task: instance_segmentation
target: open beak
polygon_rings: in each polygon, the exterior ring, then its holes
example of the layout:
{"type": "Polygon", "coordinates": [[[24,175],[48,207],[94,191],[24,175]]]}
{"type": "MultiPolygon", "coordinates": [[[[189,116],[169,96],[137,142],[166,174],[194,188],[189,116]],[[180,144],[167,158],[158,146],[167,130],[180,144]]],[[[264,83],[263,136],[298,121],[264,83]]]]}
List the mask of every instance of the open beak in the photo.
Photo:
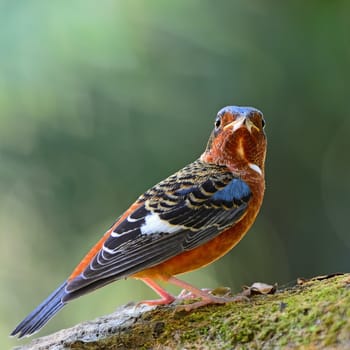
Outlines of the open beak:
{"type": "Polygon", "coordinates": [[[224,131],[225,130],[229,128],[232,128],[233,133],[234,132],[240,128],[243,127],[245,127],[251,134],[253,129],[257,130],[258,132],[260,131],[258,127],[251,121],[249,117],[245,116],[240,116],[235,120],[224,127],[224,131]]]}

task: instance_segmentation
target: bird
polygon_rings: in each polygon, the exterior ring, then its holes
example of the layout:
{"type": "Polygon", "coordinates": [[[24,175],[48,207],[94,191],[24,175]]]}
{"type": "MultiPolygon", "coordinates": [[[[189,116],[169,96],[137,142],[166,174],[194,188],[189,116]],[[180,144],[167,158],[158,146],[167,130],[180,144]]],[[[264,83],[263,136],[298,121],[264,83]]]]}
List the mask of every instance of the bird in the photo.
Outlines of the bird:
{"type": "Polygon", "coordinates": [[[253,224],[262,204],[265,190],[265,163],[267,143],[264,129],[265,121],[262,112],[252,107],[226,106],[217,113],[214,123],[214,127],[204,152],[198,159],[154,186],[141,195],[115,222],[85,256],[65,281],[12,330],[11,336],[23,337],[32,335],[41,329],[46,323],[70,301],[120,279],[132,278],[141,280],[159,295],[160,299],[139,302],[150,305],[169,305],[177,299],[158,284],[161,280],[184,289],[199,301],[185,305],[187,311],[210,304],[222,304],[228,302],[228,298],[212,294],[206,290],[200,289],[174,276],[203,267],[217,260],[233,248],[242,238],[253,224]]]}

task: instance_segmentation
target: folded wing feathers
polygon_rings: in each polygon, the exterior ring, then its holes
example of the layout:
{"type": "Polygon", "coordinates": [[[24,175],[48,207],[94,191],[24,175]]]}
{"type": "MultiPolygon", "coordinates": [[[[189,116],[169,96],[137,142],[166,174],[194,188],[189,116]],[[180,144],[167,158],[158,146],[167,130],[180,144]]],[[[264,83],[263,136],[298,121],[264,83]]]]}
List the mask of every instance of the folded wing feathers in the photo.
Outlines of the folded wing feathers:
{"type": "Polygon", "coordinates": [[[231,226],[239,219],[246,209],[250,196],[245,185],[226,168],[207,164],[197,161],[152,188],[139,198],[139,202],[143,204],[118,225],[91,262],[82,274],[69,282],[66,289],[69,295],[65,296],[66,301],[99,286],[130,275],[139,271],[156,265],[184,251],[193,249],[207,242],[216,236],[224,229],[231,226]],[[233,192],[233,178],[246,191],[241,197],[240,190],[233,192]],[[231,182],[229,191],[223,192],[225,188],[231,182]],[[222,192],[214,198],[213,193],[222,192]]]}

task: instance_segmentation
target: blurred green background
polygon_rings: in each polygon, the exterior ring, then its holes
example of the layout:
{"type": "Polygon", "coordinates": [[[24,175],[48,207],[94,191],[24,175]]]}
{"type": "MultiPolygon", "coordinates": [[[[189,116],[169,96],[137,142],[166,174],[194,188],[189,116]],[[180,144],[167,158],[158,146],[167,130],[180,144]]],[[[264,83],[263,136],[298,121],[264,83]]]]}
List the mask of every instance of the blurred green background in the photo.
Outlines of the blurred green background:
{"type": "MultiPolygon", "coordinates": [[[[120,214],[146,189],[199,156],[204,149],[217,111],[225,105],[251,105],[264,111],[269,144],[267,163],[267,189],[263,207],[256,223],[241,243],[219,262],[184,277],[201,288],[227,285],[237,292],[241,285],[259,281],[287,284],[299,277],[349,270],[350,126],[349,110],[350,54],[350,1],[211,1],[207,0],[175,1],[138,0],[128,1],[12,1],[0,1],[0,219],[1,278],[0,337],[3,347],[21,343],[7,336],[15,325],[65,279],[80,259],[120,214]]],[[[112,311],[118,306],[129,301],[156,296],[138,281],[121,281],[70,304],[39,335],[45,334],[112,311]]]]}

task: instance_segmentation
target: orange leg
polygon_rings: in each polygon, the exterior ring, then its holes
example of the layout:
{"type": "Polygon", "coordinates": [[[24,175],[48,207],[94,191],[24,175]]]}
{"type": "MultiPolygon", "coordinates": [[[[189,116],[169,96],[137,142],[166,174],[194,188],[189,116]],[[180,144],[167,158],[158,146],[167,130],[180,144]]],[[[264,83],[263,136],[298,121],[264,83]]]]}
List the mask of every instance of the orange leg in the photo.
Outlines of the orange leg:
{"type": "Polygon", "coordinates": [[[161,299],[151,300],[147,300],[137,303],[137,305],[142,304],[151,305],[149,306],[158,305],[166,305],[170,304],[175,301],[175,297],[170,294],[164,289],[151,279],[149,278],[140,278],[140,280],[141,280],[153,290],[161,297],[161,299]]]}
{"type": "Polygon", "coordinates": [[[202,300],[190,304],[177,306],[177,310],[181,310],[190,311],[203,306],[211,304],[223,304],[229,302],[242,301],[247,299],[243,296],[229,297],[221,296],[217,296],[210,294],[210,290],[202,290],[197,288],[186,282],[174,277],[170,277],[167,282],[177,286],[189,292],[188,294],[182,292],[177,299],[169,293],[150,278],[139,278],[159,295],[161,296],[161,299],[153,300],[147,300],[139,302],[137,305],[141,304],[154,305],[166,305],[170,304],[176,300],[190,299],[195,298],[199,298],[202,300]]]}

